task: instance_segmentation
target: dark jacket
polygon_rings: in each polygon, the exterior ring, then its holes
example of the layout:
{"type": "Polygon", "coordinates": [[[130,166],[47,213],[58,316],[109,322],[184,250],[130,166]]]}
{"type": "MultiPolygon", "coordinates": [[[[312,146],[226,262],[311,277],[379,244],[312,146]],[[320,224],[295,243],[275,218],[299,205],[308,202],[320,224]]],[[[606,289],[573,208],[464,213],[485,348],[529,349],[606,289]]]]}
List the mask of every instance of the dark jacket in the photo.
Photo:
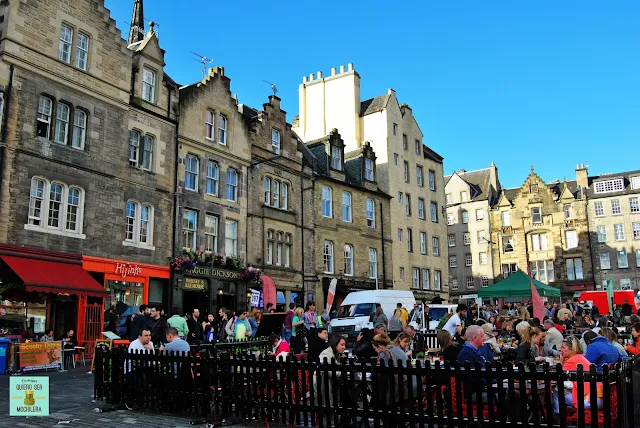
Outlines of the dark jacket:
{"type": "Polygon", "coordinates": [[[201,322],[198,320],[194,320],[192,315],[187,320],[187,324],[189,329],[188,342],[190,344],[196,343],[201,341],[203,337],[203,331],[201,322]]]}
{"type": "Polygon", "coordinates": [[[139,336],[143,329],[149,328],[149,317],[141,313],[133,315],[130,323],[129,336],[129,340],[132,341],[136,340],[139,336]]]}
{"type": "Polygon", "coordinates": [[[370,341],[361,340],[360,342],[356,342],[353,349],[352,354],[361,359],[369,360],[378,356],[378,353],[374,349],[370,341]]]}
{"type": "Polygon", "coordinates": [[[317,361],[321,352],[325,350],[329,346],[328,343],[320,338],[316,335],[311,335],[308,339],[308,350],[307,357],[308,361],[317,361]]]}
{"type": "Polygon", "coordinates": [[[450,364],[454,364],[454,362],[458,360],[457,359],[461,349],[461,346],[454,344],[453,344],[443,349],[442,353],[445,362],[449,362],[450,364]]]}
{"type": "Polygon", "coordinates": [[[149,322],[149,326],[151,334],[151,340],[155,346],[160,346],[161,344],[166,342],[166,333],[168,328],[167,321],[161,317],[156,320],[151,318],[149,322]]]}
{"type": "Polygon", "coordinates": [[[481,355],[479,351],[469,344],[466,344],[462,346],[457,358],[461,365],[468,361],[473,369],[474,367],[475,369],[476,363],[480,363],[481,367],[483,368],[485,367],[486,359],[481,355]]]}
{"type": "Polygon", "coordinates": [[[531,344],[527,342],[523,342],[518,346],[517,351],[517,355],[516,359],[517,363],[522,363],[526,365],[530,363],[535,363],[535,359],[538,355],[535,348],[531,344]]]}

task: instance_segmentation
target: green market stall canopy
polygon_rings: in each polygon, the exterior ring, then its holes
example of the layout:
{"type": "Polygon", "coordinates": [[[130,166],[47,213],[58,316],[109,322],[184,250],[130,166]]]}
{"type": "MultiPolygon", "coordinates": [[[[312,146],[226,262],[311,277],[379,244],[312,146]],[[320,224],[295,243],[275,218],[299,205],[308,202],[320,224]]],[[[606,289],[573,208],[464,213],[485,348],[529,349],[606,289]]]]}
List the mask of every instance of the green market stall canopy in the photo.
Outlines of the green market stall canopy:
{"type": "Polygon", "coordinates": [[[484,298],[510,298],[531,297],[531,290],[530,281],[532,281],[541,297],[560,297],[560,289],[547,285],[535,279],[531,278],[522,271],[516,271],[503,280],[483,289],[479,290],[478,296],[484,298]]]}

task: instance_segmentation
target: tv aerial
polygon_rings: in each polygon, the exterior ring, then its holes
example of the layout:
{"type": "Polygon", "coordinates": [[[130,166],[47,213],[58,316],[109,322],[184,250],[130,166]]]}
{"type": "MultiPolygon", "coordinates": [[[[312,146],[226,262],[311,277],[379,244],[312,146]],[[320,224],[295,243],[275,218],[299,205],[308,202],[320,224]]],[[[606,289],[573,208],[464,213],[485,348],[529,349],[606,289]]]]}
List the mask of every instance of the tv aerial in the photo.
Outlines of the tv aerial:
{"type": "Polygon", "coordinates": [[[199,54],[192,51],[189,52],[197,57],[198,58],[191,58],[194,60],[198,62],[202,65],[202,70],[203,78],[205,78],[207,74],[208,63],[209,64],[213,63],[213,59],[207,57],[199,54]]]}
{"type": "Polygon", "coordinates": [[[276,96],[276,94],[278,91],[278,90],[275,84],[269,82],[265,80],[263,80],[263,81],[271,86],[271,90],[272,90],[274,96],[276,96]]]}

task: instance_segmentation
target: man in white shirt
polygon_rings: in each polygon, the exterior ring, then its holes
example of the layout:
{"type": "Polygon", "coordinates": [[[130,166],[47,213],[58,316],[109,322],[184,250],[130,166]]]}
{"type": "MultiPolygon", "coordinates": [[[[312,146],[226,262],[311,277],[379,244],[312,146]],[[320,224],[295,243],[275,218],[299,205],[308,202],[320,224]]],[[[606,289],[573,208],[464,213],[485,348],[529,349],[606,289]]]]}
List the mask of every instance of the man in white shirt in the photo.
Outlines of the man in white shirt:
{"type": "Polygon", "coordinates": [[[548,319],[544,321],[544,326],[547,331],[546,340],[555,350],[559,351],[562,346],[563,340],[563,335],[556,328],[554,323],[552,319],[548,319]]]}
{"type": "Polygon", "coordinates": [[[140,351],[140,353],[146,350],[151,351],[149,352],[154,353],[154,349],[153,344],[151,341],[151,333],[149,329],[143,329],[140,333],[139,338],[131,342],[128,348],[128,352],[133,353],[132,351],[140,351]]]}
{"type": "MultiPolygon", "coordinates": [[[[137,406],[136,399],[136,395],[135,390],[142,390],[145,380],[144,366],[142,368],[140,362],[134,355],[132,358],[125,361],[125,369],[128,392],[128,398],[125,403],[128,410],[132,410],[137,406]]],[[[134,340],[128,347],[128,352],[133,354],[154,353],[153,343],[151,341],[151,331],[147,328],[143,328],[139,335],[138,339],[134,340]]]]}
{"type": "Polygon", "coordinates": [[[456,309],[456,314],[452,315],[446,323],[442,329],[448,331],[454,338],[457,331],[457,327],[462,325],[462,318],[466,316],[467,312],[467,306],[464,304],[459,304],[456,309]]]}

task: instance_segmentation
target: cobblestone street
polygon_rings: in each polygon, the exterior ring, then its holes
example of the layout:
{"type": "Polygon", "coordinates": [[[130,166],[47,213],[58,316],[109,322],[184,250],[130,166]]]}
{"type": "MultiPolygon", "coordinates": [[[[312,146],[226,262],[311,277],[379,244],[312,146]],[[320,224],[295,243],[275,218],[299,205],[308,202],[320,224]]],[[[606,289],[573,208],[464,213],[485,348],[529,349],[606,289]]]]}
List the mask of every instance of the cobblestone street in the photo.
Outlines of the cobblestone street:
{"type": "MultiPolygon", "coordinates": [[[[87,367],[79,367],[66,372],[35,373],[31,376],[48,376],[50,380],[50,417],[8,417],[9,411],[9,375],[0,376],[0,412],[3,416],[0,420],[0,427],[50,427],[54,426],[83,427],[119,427],[128,425],[161,427],[166,428],[177,428],[207,425],[190,425],[188,417],[182,417],[144,413],[137,411],[118,410],[99,413],[94,412],[94,408],[108,408],[108,405],[99,401],[93,402],[94,377],[87,373],[87,367]]],[[[232,426],[242,428],[241,424],[232,426]]]]}

